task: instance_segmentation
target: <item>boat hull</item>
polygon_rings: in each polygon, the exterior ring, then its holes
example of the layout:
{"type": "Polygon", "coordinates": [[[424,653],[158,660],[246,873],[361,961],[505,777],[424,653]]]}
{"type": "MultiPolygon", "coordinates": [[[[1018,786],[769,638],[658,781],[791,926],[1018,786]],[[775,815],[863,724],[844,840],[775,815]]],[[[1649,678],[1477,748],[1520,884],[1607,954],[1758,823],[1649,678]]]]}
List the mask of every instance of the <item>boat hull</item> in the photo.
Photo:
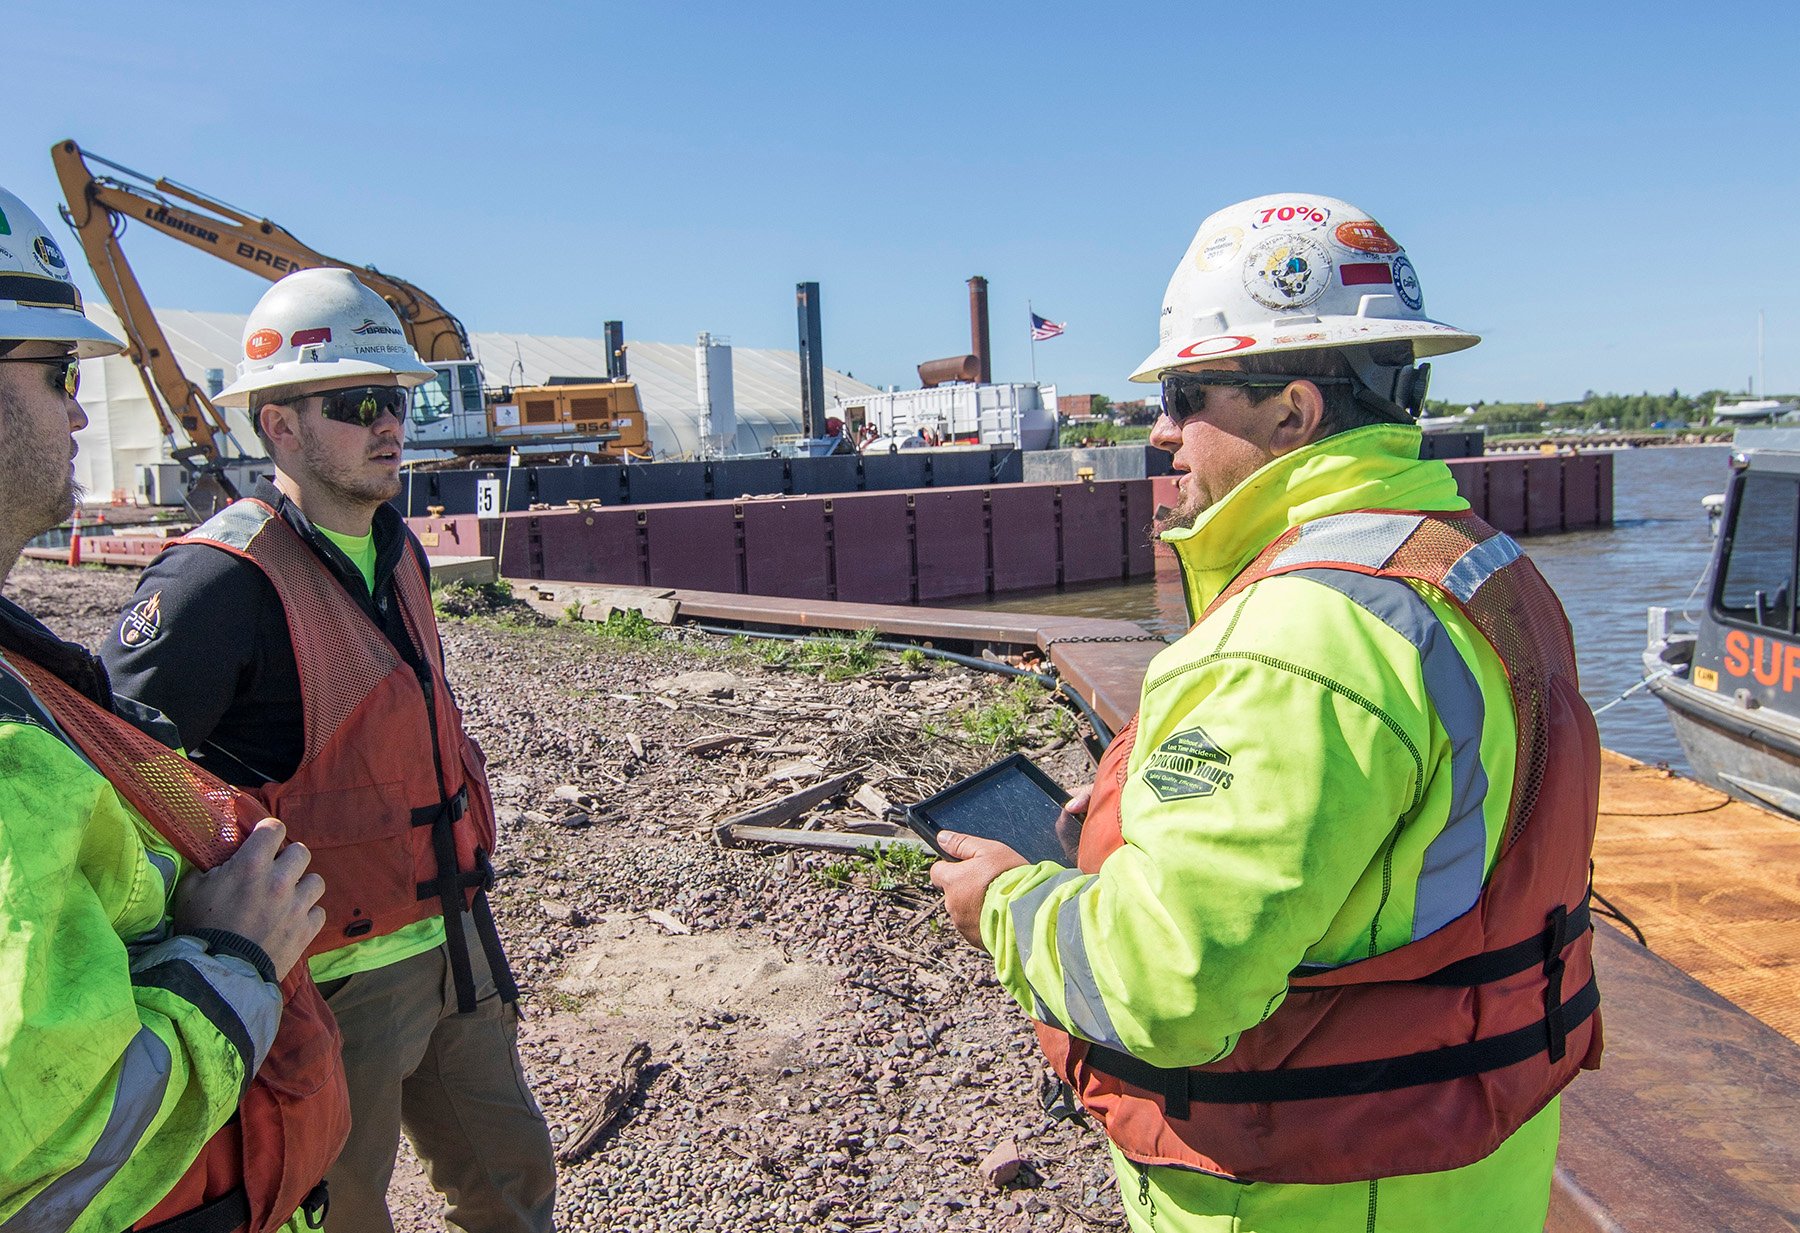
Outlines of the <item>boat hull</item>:
{"type": "Polygon", "coordinates": [[[1678,676],[1666,676],[1651,682],[1650,691],[1663,703],[1695,777],[1739,799],[1800,818],[1800,721],[1767,708],[1742,706],[1737,699],[1696,687],[1678,676]]]}

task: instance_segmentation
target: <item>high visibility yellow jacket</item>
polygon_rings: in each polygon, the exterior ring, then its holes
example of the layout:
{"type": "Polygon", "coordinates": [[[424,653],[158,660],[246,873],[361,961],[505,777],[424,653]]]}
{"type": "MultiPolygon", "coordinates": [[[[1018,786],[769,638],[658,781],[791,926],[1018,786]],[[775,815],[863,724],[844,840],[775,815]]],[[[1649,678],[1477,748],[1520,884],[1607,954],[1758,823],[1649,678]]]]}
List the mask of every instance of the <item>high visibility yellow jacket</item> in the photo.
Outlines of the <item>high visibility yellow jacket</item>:
{"type": "MultiPolygon", "coordinates": [[[[53,722],[0,664],[0,1226],[13,1233],[73,1230],[118,1233],[153,1208],[230,1116],[275,1037],[282,1009],[281,990],[243,959],[210,953],[198,939],[170,935],[167,906],[183,862],[58,733],[53,722]]],[[[5,659],[31,640],[79,656],[12,605],[0,599],[5,659]]]]}
{"type": "MultiPolygon", "coordinates": [[[[982,931],[1002,982],[1027,1012],[1163,1068],[1201,1065],[1229,1055],[1240,1033],[1264,1020],[1286,997],[1289,973],[1301,963],[1335,965],[1387,952],[1442,924],[1443,905],[1422,890],[1429,848],[1451,819],[1453,742],[1432,705],[1420,648],[1337,589],[1299,575],[1268,577],[1237,595],[1153,661],[1141,690],[1139,732],[1120,803],[1124,846],[1088,877],[1047,864],[1016,869],[994,880],[984,903],[982,931]],[[1164,740],[1200,730],[1226,774],[1188,783],[1155,757],[1164,740]]],[[[1541,1230],[1559,1126],[1554,1103],[1486,1158],[1461,1170],[1323,1187],[1250,1183],[1117,1160],[1133,1226],[1164,1230],[1541,1230]]],[[[1190,612],[1199,614],[1261,550],[1292,526],[1360,509],[1466,510],[1447,466],[1419,460],[1417,429],[1375,425],[1329,438],[1267,464],[1202,515],[1193,527],[1165,534],[1180,559],[1190,612]]],[[[1416,584],[1484,699],[1479,761],[1487,780],[1484,871],[1491,868],[1505,830],[1516,756],[1516,732],[1507,677],[1494,650],[1442,593],[1416,584]]]]}

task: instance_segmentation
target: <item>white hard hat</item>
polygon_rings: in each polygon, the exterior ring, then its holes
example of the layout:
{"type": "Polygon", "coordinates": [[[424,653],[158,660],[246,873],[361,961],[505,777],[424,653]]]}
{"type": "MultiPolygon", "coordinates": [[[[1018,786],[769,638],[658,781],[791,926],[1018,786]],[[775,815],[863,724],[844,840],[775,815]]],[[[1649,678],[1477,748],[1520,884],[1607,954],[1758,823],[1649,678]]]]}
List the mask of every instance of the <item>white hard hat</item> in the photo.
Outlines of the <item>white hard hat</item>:
{"type": "Polygon", "coordinates": [[[0,342],[41,341],[69,344],[80,359],[120,353],[126,349],[124,343],[85,318],[79,291],[72,281],[66,257],[39,217],[14,194],[0,188],[0,342]]]}
{"type": "Polygon", "coordinates": [[[1302,193],[1259,197],[1215,212],[1201,225],[1167,286],[1162,309],[1159,346],[1133,372],[1132,381],[1156,382],[1163,371],[1205,360],[1274,352],[1357,346],[1395,341],[1411,342],[1414,360],[1475,346],[1480,337],[1426,317],[1418,278],[1402,247],[1367,213],[1339,199],[1302,193]]]}
{"type": "Polygon", "coordinates": [[[218,405],[248,407],[255,391],[363,376],[395,378],[401,387],[414,387],[431,379],[437,374],[421,362],[407,340],[395,313],[383,299],[343,268],[311,268],[288,274],[265,293],[246,320],[237,379],[212,399],[218,405]]]}

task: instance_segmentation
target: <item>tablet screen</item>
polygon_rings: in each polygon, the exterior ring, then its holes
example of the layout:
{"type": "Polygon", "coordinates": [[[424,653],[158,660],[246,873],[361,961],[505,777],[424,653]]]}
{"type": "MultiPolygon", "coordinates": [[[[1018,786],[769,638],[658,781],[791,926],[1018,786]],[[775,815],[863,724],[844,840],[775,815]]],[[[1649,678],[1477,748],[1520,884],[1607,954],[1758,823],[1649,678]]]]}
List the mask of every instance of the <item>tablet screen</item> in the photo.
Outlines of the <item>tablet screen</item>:
{"type": "Polygon", "coordinates": [[[932,833],[941,828],[1003,842],[1031,862],[1050,861],[1067,865],[1068,859],[1057,836],[1055,827],[1066,795],[1022,755],[1015,755],[913,807],[910,813],[928,824],[932,833]]]}

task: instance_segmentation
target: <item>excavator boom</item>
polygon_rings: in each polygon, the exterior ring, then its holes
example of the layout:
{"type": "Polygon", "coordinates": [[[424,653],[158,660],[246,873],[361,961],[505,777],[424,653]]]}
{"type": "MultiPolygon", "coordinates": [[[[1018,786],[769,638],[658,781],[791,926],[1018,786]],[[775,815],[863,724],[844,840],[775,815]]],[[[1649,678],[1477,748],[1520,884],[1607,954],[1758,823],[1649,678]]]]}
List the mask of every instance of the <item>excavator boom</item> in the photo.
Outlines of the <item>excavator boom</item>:
{"type": "Polygon", "coordinates": [[[460,321],[435,299],[415,285],[367,265],[358,265],[332,258],[299,241],[285,228],[166,178],[154,178],[81,150],[73,140],[58,143],[51,151],[76,228],[99,277],[106,280],[88,237],[91,228],[99,241],[101,227],[115,239],[124,219],[134,220],[239,267],[273,281],[297,269],[327,267],[348,269],[392,306],[415,351],[425,360],[463,360],[472,356],[466,331],[460,321]],[[119,174],[95,176],[86,164],[90,161],[119,174]]]}

